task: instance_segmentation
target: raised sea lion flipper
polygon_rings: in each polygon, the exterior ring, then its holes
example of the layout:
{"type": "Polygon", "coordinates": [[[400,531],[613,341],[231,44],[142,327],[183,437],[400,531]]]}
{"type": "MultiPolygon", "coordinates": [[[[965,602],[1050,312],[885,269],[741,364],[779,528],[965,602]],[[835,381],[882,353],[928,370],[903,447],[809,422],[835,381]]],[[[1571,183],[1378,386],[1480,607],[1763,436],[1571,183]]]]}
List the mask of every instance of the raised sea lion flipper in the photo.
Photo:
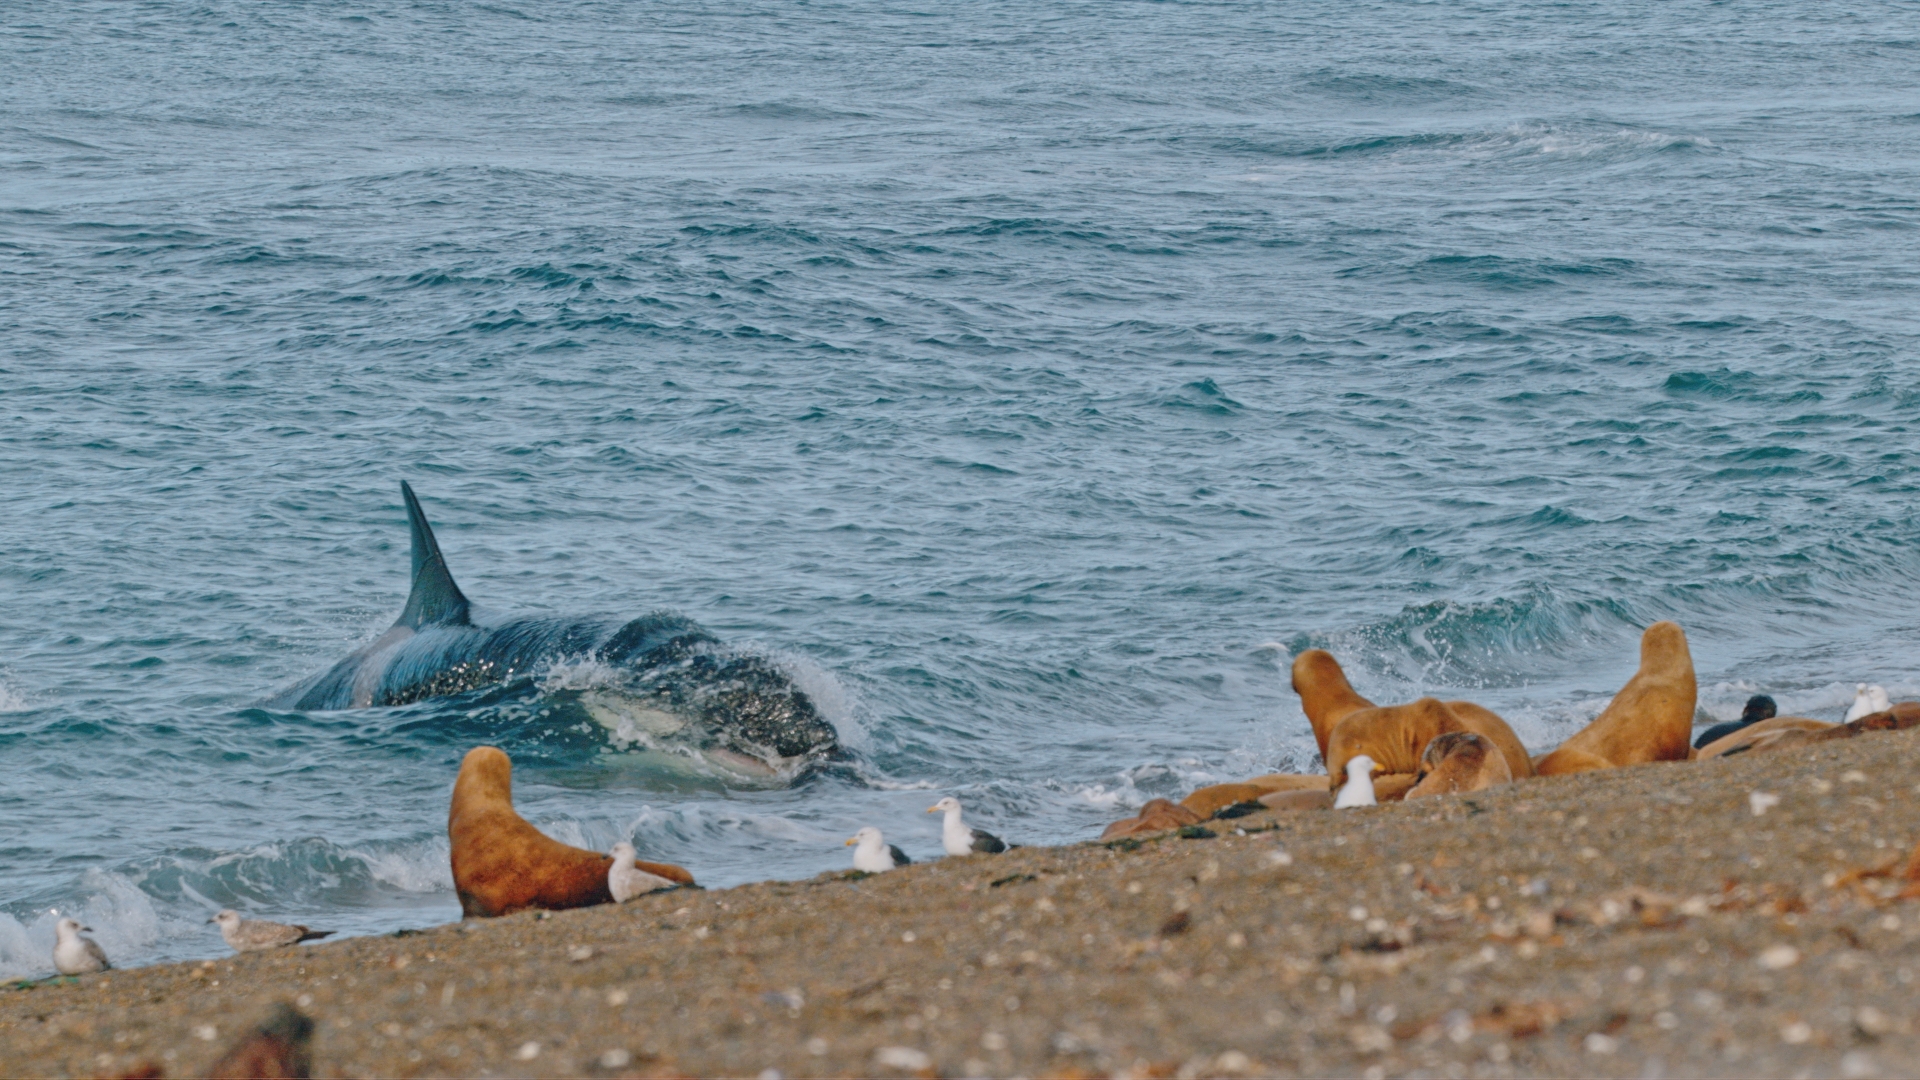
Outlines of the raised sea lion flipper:
{"type": "Polygon", "coordinates": [[[469,602],[452,578],[424,512],[409,484],[402,480],[401,488],[411,527],[412,584],[407,604],[395,625],[417,630],[430,625],[469,625],[469,602]]]}

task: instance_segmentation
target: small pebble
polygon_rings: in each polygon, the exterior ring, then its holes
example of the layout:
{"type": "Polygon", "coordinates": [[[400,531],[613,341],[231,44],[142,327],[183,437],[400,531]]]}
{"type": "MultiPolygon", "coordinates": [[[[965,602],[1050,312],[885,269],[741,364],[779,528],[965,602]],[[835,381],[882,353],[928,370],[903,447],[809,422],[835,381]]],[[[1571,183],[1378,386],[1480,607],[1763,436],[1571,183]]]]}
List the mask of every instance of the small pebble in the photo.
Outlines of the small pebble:
{"type": "Polygon", "coordinates": [[[1781,970],[1794,965],[1800,960],[1801,954],[1795,947],[1785,944],[1775,944],[1762,951],[1757,958],[1760,965],[1769,970],[1781,970]]]}
{"type": "Polygon", "coordinates": [[[1752,815],[1756,817],[1761,816],[1771,808],[1779,804],[1781,800],[1780,796],[1766,792],[1755,791],[1749,794],[1749,804],[1752,815]]]}
{"type": "Polygon", "coordinates": [[[914,1048],[899,1046],[882,1047],[874,1053],[876,1065],[886,1068],[916,1072],[931,1068],[931,1058],[924,1052],[914,1048]]]}

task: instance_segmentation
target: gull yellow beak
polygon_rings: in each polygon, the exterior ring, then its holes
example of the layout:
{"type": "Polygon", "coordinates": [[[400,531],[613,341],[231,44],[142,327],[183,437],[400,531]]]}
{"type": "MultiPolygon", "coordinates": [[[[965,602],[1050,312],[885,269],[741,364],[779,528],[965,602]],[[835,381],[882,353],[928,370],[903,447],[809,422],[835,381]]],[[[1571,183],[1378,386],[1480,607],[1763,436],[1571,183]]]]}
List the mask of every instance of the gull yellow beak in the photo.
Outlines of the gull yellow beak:
{"type": "Polygon", "coordinates": [[[844,846],[853,846],[857,844],[858,840],[857,838],[850,838],[845,841],[844,846]]]}
{"type": "Polygon", "coordinates": [[[926,812],[931,813],[940,812],[941,808],[938,806],[933,806],[928,808],[926,812]]]}

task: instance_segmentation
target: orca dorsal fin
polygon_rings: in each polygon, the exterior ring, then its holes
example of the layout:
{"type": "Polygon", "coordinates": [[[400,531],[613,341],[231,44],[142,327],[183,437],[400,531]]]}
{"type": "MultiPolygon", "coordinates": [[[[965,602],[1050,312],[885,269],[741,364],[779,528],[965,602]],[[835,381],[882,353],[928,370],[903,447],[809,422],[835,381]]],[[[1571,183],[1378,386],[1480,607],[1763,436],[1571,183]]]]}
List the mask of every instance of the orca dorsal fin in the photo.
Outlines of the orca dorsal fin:
{"type": "Polygon", "coordinates": [[[410,523],[412,575],[411,591],[404,610],[395,625],[417,630],[430,625],[467,625],[469,621],[469,602],[452,578],[427,519],[410,485],[403,480],[401,487],[410,523]]]}

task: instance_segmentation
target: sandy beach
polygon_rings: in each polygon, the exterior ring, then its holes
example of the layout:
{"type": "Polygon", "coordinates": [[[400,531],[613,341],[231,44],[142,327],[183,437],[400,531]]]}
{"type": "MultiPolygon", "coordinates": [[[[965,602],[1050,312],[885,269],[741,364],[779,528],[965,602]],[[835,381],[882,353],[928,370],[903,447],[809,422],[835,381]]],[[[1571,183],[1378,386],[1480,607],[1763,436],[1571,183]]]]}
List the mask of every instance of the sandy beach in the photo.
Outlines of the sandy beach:
{"type": "Polygon", "coordinates": [[[10,1076],[114,1076],[145,1062],[192,1077],[281,1000],[315,1019],[314,1066],[321,1076],[810,1075],[1691,1075],[1914,1075],[1920,1064],[1914,980],[1920,969],[1920,906],[1890,899],[1920,832],[1920,733],[1902,732],[1712,762],[1634,767],[1373,809],[1253,815],[1209,824],[1206,832],[948,859],[869,877],[846,874],[650,896],[622,906],[515,916],[194,963],[159,966],[0,991],[0,1055],[10,1076]],[[1857,878],[1849,872],[1891,866],[1893,876],[1857,878]],[[1756,816],[1754,793],[1779,798],[1756,816]]]}

